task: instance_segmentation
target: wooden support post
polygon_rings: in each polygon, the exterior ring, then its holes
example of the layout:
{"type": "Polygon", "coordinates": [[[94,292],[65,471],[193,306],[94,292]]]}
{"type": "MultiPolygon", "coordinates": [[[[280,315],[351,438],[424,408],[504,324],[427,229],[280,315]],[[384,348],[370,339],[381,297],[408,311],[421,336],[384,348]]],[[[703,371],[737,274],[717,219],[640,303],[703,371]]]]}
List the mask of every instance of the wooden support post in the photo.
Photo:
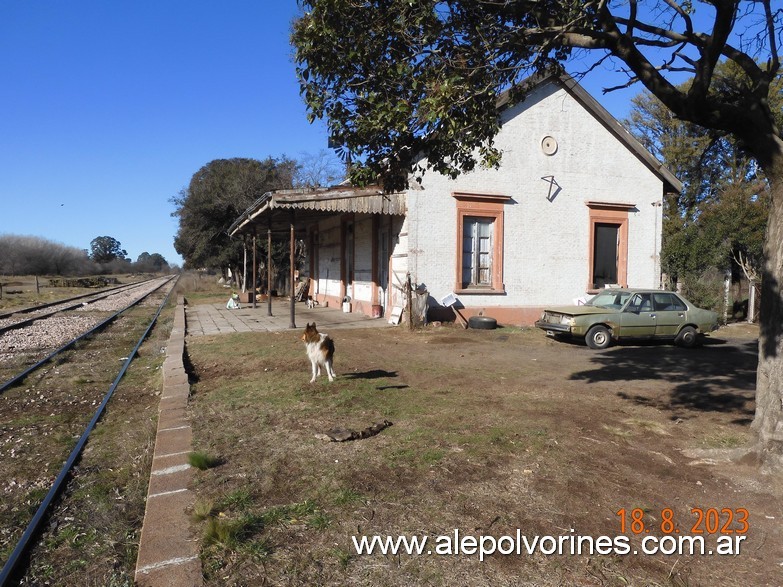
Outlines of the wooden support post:
{"type": "Polygon", "coordinates": [[[296,328],[295,317],[295,285],[294,281],[295,277],[295,215],[293,208],[290,212],[290,321],[289,328],[294,329],[296,328]]]}
{"type": "Polygon", "coordinates": [[[252,261],[253,265],[252,274],[251,292],[252,300],[252,308],[255,309],[256,307],[256,286],[257,274],[256,245],[256,236],[255,229],[252,238],[252,245],[253,249],[252,254],[252,261]]]}
{"type": "Polygon", "coordinates": [[[243,239],[243,266],[242,289],[242,293],[246,293],[247,289],[247,240],[246,235],[243,239]]]}
{"type": "Polygon", "coordinates": [[[406,288],[408,311],[409,329],[412,330],[414,329],[413,318],[412,295],[412,286],[410,273],[408,273],[406,280],[406,288]]]}
{"type": "Polygon", "coordinates": [[[267,299],[268,297],[267,305],[267,315],[272,317],[272,297],[271,293],[272,289],[272,225],[271,210],[268,218],[267,241],[267,299]]]}

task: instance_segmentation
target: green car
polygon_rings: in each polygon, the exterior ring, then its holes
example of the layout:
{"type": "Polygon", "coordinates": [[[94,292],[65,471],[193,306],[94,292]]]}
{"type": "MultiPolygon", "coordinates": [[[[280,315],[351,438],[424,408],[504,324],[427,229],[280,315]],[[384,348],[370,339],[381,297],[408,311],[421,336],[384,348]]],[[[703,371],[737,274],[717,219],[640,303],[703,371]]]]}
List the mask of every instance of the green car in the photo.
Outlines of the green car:
{"type": "Polygon", "coordinates": [[[546,331],[547,335],[555,337],[567,336],[584,338],[587,345],[593,349],[606,349],[614,340],[637,339],[669,339],[686,348],[696,346],[700,336],[718,329],[718,317],[715,312],[698,308],[675,292],[656,290],[628,289],[606,289],[591,299],[584,305],[547,308],[534,326],[546,331]]]}

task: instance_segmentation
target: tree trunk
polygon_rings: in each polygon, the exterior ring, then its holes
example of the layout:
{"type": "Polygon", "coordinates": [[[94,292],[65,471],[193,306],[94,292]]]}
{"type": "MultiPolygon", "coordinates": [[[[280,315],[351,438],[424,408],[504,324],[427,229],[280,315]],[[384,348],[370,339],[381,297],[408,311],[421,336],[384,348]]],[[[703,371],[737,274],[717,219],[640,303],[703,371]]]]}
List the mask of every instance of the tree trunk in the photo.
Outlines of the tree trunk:
{"type": "Polygon", "coordinates": [[[760,459],[765,468],[783,470],[783,299],[781,295],[781,283],[783,279],[783,156],[778,156],[775,164],[765,171],[770,183],[771,193],[771,203],[765,243],[765,265],[762,277],[760,312],[759,358],[756,389],[756,412],[752,426],[760,459]]]}

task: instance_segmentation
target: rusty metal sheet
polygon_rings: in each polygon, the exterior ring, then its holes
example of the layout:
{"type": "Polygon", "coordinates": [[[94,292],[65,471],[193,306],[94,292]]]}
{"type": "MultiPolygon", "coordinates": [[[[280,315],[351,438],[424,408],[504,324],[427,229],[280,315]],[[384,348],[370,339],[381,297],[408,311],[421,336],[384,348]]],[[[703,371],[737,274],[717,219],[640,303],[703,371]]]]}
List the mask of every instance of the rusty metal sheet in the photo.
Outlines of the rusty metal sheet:
{"type": "Polygon", "coordinates": [[[404,193],[382,194],[384,193],[358,194],[350,194],[320,195],[316,197],[286,197],[274,198],[273,207],[278,208],[284,208],[305,209],[317,211],[348,213],[389,214],[403,215],[406,211],[406,198],[404,193]]]}
{"type": "Polygon", "coordinates": [[[322,213],[358,213],[392,215],[404,215],[406,211],[406,193],[385,194],[378,186],[360,188],[345,186],[336,186],[331,188],[280,190],[266,193],[251,206],[233,223],[228,232],[232,235],[243,233],[258,224],[263,224],[263,218],[268,218],[276,210],[289,210],[294,209],[311,211],[311,216],[318,216],[322,213]]]}

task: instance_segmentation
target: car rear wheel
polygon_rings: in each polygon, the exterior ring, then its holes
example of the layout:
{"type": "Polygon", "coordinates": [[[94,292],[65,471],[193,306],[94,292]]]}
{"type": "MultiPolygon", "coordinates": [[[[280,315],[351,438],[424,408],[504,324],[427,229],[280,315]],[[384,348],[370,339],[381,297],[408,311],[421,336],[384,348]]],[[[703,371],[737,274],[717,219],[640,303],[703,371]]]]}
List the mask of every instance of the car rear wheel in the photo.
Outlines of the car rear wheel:
{"type": "Polygon", "coordinates": [[[695,328],[691,326],[684,326],[675,339],[675,344],[685,348],[691,348],[695,347],[698,341],[698,334],[695,328]]]}
{"type": "Polygon", "coordinates": [[[601,325],[596,325],[590,329],[586,335],[585,340],[588,347],[592,349],[606,349],[611,343],[611,336],[609,330],[605,327],[601,325]]]}

